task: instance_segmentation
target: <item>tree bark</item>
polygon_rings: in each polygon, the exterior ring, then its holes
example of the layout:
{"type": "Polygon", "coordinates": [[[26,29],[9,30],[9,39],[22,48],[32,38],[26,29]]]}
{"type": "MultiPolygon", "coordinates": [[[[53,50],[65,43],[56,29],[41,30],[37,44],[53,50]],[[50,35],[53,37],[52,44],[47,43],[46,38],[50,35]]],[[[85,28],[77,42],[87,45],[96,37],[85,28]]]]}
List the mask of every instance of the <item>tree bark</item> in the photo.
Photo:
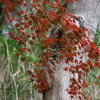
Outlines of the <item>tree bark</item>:
{"type": "Polygon", "coordinates": [[[61,64],[56,66],[56,70],[54,74],[54,79],[51,84],[50,91],[46,92],[43,97],[43,100],[69,100],[69,94],[66,93],[68,92],[64,91],[66,88],[68,88],[68,87],[70,83],[69,78],[70,80],[70,73],[65,71],[64,70],[65,66],[66,68],[66,64],[62,63],[64,62],[62,61],[59,63],[61,64]]]}
{"type": "Polygon", "coordinates": [[[82,17],[84,21],[84,25],[85,27],[90,29],[91,30],[95,32],[95,31],[97,27],[97,25],[100,19],[100,15],[99,11],[100,7],[100,1],[98,0],[93,1],[89,0],[79,0],[81,1],[76,2],[78,1],[71,3],[68,4],[67,12],[68,12],[77,16],[78,16],[82,17]]]}
{"type": "MultiPolygon", "coordinates": [[[[72,14],[77,16],[78,17],[82,17],[82,18],[84,21],[84,26],[89,29],[90,29],[90,33],[91,31],[93,38],[100,18],[100,12],[99,14],[100,4],[100,0],[79,0],[81,1],[70,3],[68,5],[67,12],[71,13],[72,14]]],[[[45,92],[45,94],[43,96],[43,100],[70,100],[69,95],[69,93],[68,95],[66,91],[64,91],[64,90],[69,87],[70,83],[70,79],[71,75],[70,72],[66,71],[65,73],[64,68],[69,65],[67,65],[61,61],[59,65],[56,65],[57,70],[56,70],[54,75],[54,79],[50,88],[50,91],[45,92]]],[[[75,100],[79,100],[76,98],[72,99],[75,100]]]]}

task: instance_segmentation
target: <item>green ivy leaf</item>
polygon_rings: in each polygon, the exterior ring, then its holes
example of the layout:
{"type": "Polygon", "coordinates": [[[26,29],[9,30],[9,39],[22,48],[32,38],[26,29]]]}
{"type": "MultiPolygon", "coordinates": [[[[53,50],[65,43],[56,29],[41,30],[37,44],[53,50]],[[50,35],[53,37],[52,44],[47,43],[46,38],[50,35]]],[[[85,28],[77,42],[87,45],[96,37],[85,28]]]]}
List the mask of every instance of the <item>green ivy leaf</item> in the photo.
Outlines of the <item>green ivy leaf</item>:
{"type": "Polygon", "coordinates": [[[0,43],[4,44],[5,46],[4,38],[0,36],[0,43]]]}
{"type": "Polygon", "coordinates": [[[87,83],[87,85],[92,85],[94,83],[87,83]]]}

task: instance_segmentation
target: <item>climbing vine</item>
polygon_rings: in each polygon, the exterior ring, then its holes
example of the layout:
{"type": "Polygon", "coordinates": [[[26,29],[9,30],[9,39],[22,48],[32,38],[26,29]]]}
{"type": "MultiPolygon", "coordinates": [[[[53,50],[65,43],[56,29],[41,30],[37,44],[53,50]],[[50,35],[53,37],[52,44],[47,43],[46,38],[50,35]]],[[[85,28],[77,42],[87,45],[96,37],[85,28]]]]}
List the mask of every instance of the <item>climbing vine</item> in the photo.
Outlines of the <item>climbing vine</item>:
{"type": "MultiPolygon", "coordinates": [[[[73,63],[71,66],[64,68],[64,71],[70,71],[71,74],[75,76],[76,72],[78,74],[78,78],[77,81],[74,77],[70,79],[71,83],[69,89],[65,89],[65,91],[69,93],[72,99],[73,98],[78,94],[78,98],[81,100],[83,96],[86,99],[84,100],[88,99],[80,91],[82,87],[88,87],[88,85],[83,77],[83,76],[86,77],[86,75],[89,71],[89,69],[93,70],[95,65],[99,69],[100,69],[100,65],[99,58],[100,54],[99,50],[95,44],[93,43],[93,39],[91,38],[91,34],[87,28],[83,27],[82,28],[76,25],[77,17],[67,12],[65,12],[65,8],[66,9],[60,1],[61,0],[56,0],[53,2],[48,1],[44,0],[33,0],[29,1],[25,0],[1,0],[0,3],[4,4],[3,9],[6,14],[6,18],[4,22],[10,23],[10,27],[14,30],[8,32],[7,34],[9,35],[10,39],[16,41],[16,45],[18,45],[18,49],[17,47],[15,55],[19,58],[21,62],[25,63],[25,62],[30,63],[34,67],[26,72],[30,75],[30,80],[38,90],[42,94],[44,90],[49,91],[49,86],[50,84],[45,77],[49,74],[49,77],[53,79],[54,78],[52,74],[56,69],[56,64],[59,64],[60,61],[64,60],[66,64],[73,63]],[[81,54],[84,54],[89,58],[93,60],[87,60],[85,63],[82,59],[85,57],[81,54]],[[50,6],[54,10],[48,10],[50,9],[46,8],[50,6]],[[57,32],[52,30],[53,28],[58,31],[56,35],[55,33],[57,32]],[[61,13],[56,13],[58,11],[61,13]]],[[[71,2],[75,2],[72,0],[64,0],[65,3],[71,2]]],[[[78,1],[80,0],[75,0],[78,1]]]]}

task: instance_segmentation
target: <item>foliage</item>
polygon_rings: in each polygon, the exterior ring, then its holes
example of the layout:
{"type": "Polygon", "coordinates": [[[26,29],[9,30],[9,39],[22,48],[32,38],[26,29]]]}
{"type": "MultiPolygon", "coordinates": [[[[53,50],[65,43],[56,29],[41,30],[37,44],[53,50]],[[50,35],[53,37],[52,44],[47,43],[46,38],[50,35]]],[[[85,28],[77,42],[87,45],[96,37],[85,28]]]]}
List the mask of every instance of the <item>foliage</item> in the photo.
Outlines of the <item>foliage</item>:
{"type": "MultiPolygon", "coordinates": [[[[27,70],[32,68],[32,66],[29,66],[27,69],[27,65],[22,63],[19,59],[18,54],[15,53],[18,52],[18,49],[21,48],[21,47],[17,45],[17,41],[9,39],[5,39],[7,38],[1,36],[0,39],[0,49],[1,47],[0,54],[0,59],[1,57],[0,62],[1,60],[0,65],[0,79],[1,77],[0,84],[0,100],[15,100],[16,97],[16,100],[27,100],[31,98],[35,98],[35,100],[41,100],[40,96],[37,93],[37,89],[32,85],[33,84],[29,82],[29,77],[26,72],[27,72],[27,70]],[[18,56],[15,56],[16,55],[18,56]]],[[[22,55],[23,57],[23,54],[22,55]]]]}
{"type": "MultiPolygon", "coordinates": [[[[88,87],[88,85],[85,80],[84,78],[89,71],[89,69],[93,70],[95,65],[99,70],[100,66],[99,59],[100,54],[99,50],[93,42],[93,39],[91,38],[89,30],[85,28],[82,29],[76,25],[75,26],[76,20],[76,16],[72,15],[69,13],[65,12],[65,9],[59,0],[55,0],[55,2],[38,0],[32,0],[31,2],[24,0],[1,0],[0,2],[5,4],[3,10],[5,11],[7,18],[8,19],[4,22],[9,22],[12,30],[8,32],[10,39],[7,40],[2,38],[1,41],[5,47],[6,51],[7,59],[6,64],[8,64],[8,69],[7,71],[8,75],[13,79],[10,83],[9,82],[10,86],[12,81],[13,83],[12,89],[14,86],[15,90],[11,92],[15,92],[16,97],[12,97],[12,99],[13,100],[13,98],[17,98],[17,100],[22,92],[21,90],[20,92],[20,87],[17,86],[17,84],[20,84],[24,87],[25,86],[21,84],[26,84],[28,83],[31,84],[27,78],[26,72],[27,68],[29,70],[27,71],[30,76],[30,80],[33,84],[33,89],[38,89],[38,92],[41,93],[45,90],[49,91],[49,87],[50,83],[45,79],[46,75],[49,75],[50,78],[53,78],[52,73],[57,68],[50,63],[54,61],[57,63],[61,61],[61,60],[65,60],[65,64],[72,63],[72,65],[68,67],[65,68],[64,71],[70,71],[70,73],[74,76],[76,72],[79,76],[77,81],[74,77],[70,79],[71,83],[69,89],[64,90],[66,91],[70,94],[72,99],[73,98],[78,94],[78,98],[81,100],[83,96],[86,100],[88,98],[83,94],[80,91],[82,87],[88,87]],[[54,26],[56,26],[61,32],[62,35],[59,39],[59,33],[53,36],[53,38],[50,37],[50,33],[49,30],[54,26]],[[82,54],[84,54],[92,60],[88,60],[84,63],[82,59],[83,58],[82,54]],[[51,49],[55,50],[57,45],[61,47],[60,49],[57,49],[57,53],[58,53],[55,58],[55,53],[51,49]],[[18,10],[14,15],[13,15],[16,8],[17,6],[18,10]],[[21,83],[21,79],[22,81],[25,77],[25,83],[21,83]],[[52,7],[54,9],[49,10],[48,7],[52,7]],[[23,76],[24,73],[24,77],[20,79],[21,74],[23,76]],[[57,10],[61,11],[59,12],[61,13],[56,13],[57,10]],[[14,25],[13,22],[17,22],[14,25]],[[15,63],[16,67],[14,68],[15,63]],[[79,59],[76,58],[79,57],[79,59]]],[[[71,2],[74,0],[65,0],[65,2],[71,2]]],[[[31,93],[32,93],[32,89],[27,91],[31,93]]],[[[5,93],[6,93],[10,91],[6,91],[5,93]]]]}
{"type": "MultiPolygon", "coordinates": [[[[100,68],[99,70],[97,66],[93,66],[95,67],[93,70],[89,69],[89,73],[88,71],[86,79],[88,85],[89,85],[86,89],[82,89],[84,90],[84,94],[86,94],[86,96],[91,98],[94,100],[99,100],[100,96],[100,68]],[[91,93],[91,97],[90,96],[91,93]]],[[[100,34],[99,30],[97,30],[94,38],[94,43],[96,44],[99,49],[100,49],[100,34]]]]}
{"type": "Polygon", "coordinates": [[[98,29],[94,38],[94,43],[98,46],[96,47],[100,48],[100,31],[98,29]]]}

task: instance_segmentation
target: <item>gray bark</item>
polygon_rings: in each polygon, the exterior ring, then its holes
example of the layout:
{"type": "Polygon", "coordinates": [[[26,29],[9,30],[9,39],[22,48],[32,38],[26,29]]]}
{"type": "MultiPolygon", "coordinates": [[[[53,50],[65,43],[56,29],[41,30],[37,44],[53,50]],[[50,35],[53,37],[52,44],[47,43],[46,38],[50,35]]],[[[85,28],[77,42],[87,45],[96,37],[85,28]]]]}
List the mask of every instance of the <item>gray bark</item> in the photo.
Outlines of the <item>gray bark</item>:
{"type": "MultiPolygon", "coordinates": [[[[67,12],[68,12],[79,17],[82,17],[84,21],[84,26],[90,29],[90,30],[92,34],[93,37],[96,30],[100,17],[99,8],[100,10],[100,0],[81,0],[77,2],[76,1],[73,3],[69,3],[68,5],[67,12]]],[[[45,93],[43,97],[43,100],[70,100],[69,96],[70,95],[66,93],[68,92],[64,91],[64,90],[69,87],[71,74],[67,71],[66,73],[63,69],[64,67],[69,66],[65,64],[61,61],[59,65],[56,66],[57,69],[54,75],[55,76],[51,86],[50,88],[51,90],[45,93]]],[[[76,98],[72,99],[75,100],[79,100],[76,98]]]]}
{"type": "Polygon", "coordinates": [[[68,12],[77,16],[81,16],[83,19],[85,23],[84,22],[84,26],[95,32],[95,31],[97,27],[97,25],[100,19],[100,15],[99,11],[100,7],[100,0],[80,0],[79,2],[69,3],[68,6],[67,10],[68,12]]]}
{"type": "Polygon", "coordinates": [[[64,69],[66,67],[66,63],[65,65],[62,61],[59,66],[58,64],[56,67],[57,69],[55,72],[54,77],[55,75],[54,79],[51,84],[52,84],[50,88],[50,91],[46,92],[44,95],[43,100],[69,100],[69,96],[66,91],[64,91],[67,87],[68,89],[69,83],[70,85],[69,81],[70,77],[70,73],[69,72],[65,72],[64,69]]]}

